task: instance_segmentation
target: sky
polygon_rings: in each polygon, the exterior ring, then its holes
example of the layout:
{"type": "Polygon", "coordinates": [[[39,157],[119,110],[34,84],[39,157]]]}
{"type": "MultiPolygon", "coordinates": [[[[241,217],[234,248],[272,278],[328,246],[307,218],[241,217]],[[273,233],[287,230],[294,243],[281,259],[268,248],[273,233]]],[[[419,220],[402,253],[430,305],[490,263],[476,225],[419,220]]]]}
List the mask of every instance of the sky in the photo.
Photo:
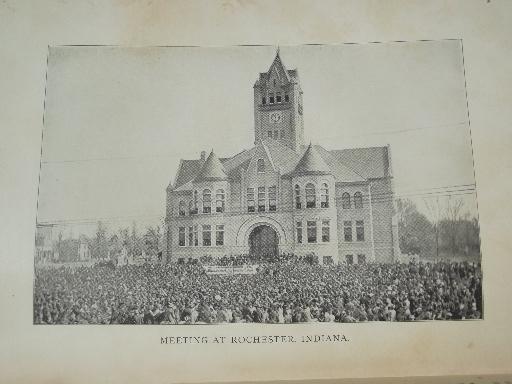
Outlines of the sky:
{"type": "MultiPolygon", "coordinates": [[[[38,209],[38,222],[88,225],[98,220],[152,222],[163,217],[165,210],[165,188],[175,176],[180,159],[199,158],[200,152],[214,150],[219,157],[231,156],[252,146],[254,141],[253,86],[260,72],[267,71],[275,56],[276,46],[226,47],[92,47],[51,47],[49,51],[38,209]]],[[[280,56],[288,69],[298,68],[303,92],[305,140],[330,149],[390,145],[397,196],[406,196],[417,200],[420,207],[423,198],[447,192],[464,193],[475,183],[461,47],[460,41],[434,41],[329,45],[280,46],[280,56]]],[[[477,217],[475,193],[463,194],[466,211],[477,217]]]]}

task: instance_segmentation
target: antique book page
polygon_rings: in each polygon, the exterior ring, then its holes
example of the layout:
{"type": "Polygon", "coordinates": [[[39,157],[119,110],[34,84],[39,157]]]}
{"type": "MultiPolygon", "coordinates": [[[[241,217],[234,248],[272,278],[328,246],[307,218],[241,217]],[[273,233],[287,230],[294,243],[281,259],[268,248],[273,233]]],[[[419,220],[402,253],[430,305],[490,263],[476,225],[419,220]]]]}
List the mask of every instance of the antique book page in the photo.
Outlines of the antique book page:
{"type": "Polygon", "coordinates": [[[391,383],[413,377],[418,383],[441,378],[450,382],[509,382],[512,364],[510,256],[510,132],[512,3],[494,0],[412,2],[332,1],[319,2],[221,1],[216,2],[30,1],[0,1],[1,90],[0,211],[2,217],[0,289],[0,381],[8,383],[57,382],[203,382],[349,379],[356,383],[364,377],[391,383]]]}

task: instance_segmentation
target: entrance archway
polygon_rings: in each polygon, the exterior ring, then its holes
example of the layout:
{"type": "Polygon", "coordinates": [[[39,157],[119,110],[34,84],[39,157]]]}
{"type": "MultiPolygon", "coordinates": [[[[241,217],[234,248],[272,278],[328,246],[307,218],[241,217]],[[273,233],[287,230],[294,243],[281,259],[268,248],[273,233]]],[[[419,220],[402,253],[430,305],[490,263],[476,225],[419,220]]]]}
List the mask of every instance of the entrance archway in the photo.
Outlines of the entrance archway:
{"type": "Polygon", "coordinates": [[[249,236],[249,248],[250,256],[259,258],[266,257],[274,257],[278,255],[278,250],[279,238],[277,233],[272,227],[263,224],[255,227],[251,232],[249,236]]]}

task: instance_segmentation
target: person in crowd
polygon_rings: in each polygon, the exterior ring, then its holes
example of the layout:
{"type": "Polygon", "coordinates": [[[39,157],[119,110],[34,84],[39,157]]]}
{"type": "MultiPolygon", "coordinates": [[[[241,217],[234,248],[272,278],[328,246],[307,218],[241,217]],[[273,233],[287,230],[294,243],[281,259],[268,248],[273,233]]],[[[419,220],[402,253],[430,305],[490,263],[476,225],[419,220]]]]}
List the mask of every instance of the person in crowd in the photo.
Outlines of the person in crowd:
{"type": "Polygon", "coordinates": [[[319,265],[314,256],[298,257],[293,254],[284,254],[273,260],[266,256],[253,258],[248,255],[230,255],[216,260],[209,255],[193,262],[112,266],[105,263],[89,266],[46,268],[35,269],[33,317],[35,324],[160,324],[263,323],[284,324],[310,322],[349,322],[478,319],[482,318],[482,274],[480,264],[463,262],[408,263],[369,263],[358,265],[319,265]],[[258,264],[255,274],[207,275],[204,266],[214,264],[228,266],[258,264]]]}

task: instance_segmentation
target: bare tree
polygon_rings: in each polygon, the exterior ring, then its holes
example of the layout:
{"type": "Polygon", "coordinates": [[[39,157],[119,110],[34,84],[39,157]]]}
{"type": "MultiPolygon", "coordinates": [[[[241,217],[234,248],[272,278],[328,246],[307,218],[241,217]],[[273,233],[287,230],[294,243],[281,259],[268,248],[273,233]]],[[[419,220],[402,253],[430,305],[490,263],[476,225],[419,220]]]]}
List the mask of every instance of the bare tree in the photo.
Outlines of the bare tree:
{"type": "Polygon", "coordinates": [[[429,213],[430,218],[433,227],[435,240],[435,246],[436,258],[439,258],[439,250],[440,228],[440,222],[442,218],[442,205],[439,199],[439,195],[434,198],[424,198],[424,202],[427,209],[429,213]]]}
{"type": "Polygon", "coordinates": [[[452,196],[449,196],[446,203],[445,215],[447,236],[449,249],[453,254],[457,252],[457,239],[461,217],[461,212],[465,202],[460,198],[452,198],[452,196]]]}

